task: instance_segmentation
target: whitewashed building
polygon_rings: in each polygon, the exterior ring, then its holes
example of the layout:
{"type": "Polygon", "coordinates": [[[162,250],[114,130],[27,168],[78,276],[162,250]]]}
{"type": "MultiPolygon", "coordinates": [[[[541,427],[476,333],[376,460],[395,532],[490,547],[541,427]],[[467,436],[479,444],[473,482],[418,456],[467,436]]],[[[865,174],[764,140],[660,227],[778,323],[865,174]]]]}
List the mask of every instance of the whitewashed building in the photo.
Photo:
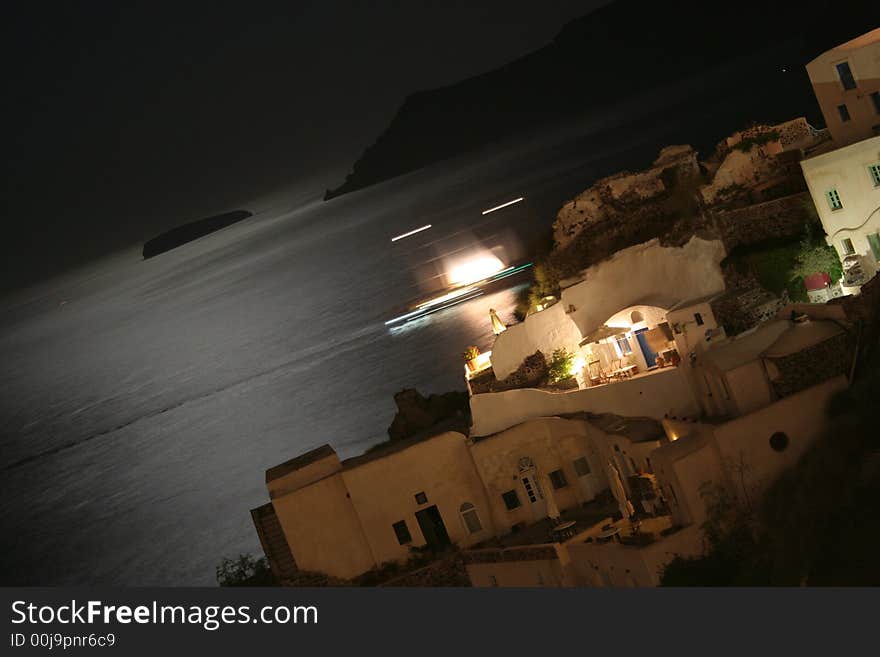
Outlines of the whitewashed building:
{"type": "Polygon", "coordinates": [[[803,161],[801,165],[814,203],[826,234],[828,243],[835,247],[844,265],[844,286],[856,289],[876,273],[880,259],[880,137],[872,137],[803,161]]]}

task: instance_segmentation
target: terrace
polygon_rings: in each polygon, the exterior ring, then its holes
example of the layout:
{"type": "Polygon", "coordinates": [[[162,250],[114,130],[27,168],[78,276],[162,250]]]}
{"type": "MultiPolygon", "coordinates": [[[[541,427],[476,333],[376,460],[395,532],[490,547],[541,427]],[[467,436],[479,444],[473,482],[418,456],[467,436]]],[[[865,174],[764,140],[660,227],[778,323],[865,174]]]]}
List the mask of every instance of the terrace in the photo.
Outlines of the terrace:
{"type": "Polygon", "coordinates": [[[609,491],[605,494],[582,506],[564,510],[560,513],[559,524],[548,518],[535,523],[521,527],[504,536],[491,539],[471,549],[493,548],[507,548],[540,545],[557,542],[567,545],[574,543],[605,543],[626,546],[641,546],[659,540],[660,536],[671,532],[673,524],[669,515],[643,516],[634,523],[620,517],[617,503],[609,491]],[[554,526],[574,521],[573,534],[559,541],[553,534],[554,526]]]}

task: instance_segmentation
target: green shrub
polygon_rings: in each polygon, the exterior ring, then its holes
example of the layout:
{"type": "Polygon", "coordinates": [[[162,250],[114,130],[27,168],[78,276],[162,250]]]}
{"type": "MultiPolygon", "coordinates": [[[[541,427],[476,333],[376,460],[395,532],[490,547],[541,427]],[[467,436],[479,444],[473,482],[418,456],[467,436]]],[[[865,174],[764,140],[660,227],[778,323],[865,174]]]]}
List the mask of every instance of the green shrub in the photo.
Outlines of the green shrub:
{"type": "Polygon", "coordinates": [[[556,383],[572,376],[571,370],[575,356],[563,348],[554,350],[550,363],[548,375],[550,383],[556,383]]]}

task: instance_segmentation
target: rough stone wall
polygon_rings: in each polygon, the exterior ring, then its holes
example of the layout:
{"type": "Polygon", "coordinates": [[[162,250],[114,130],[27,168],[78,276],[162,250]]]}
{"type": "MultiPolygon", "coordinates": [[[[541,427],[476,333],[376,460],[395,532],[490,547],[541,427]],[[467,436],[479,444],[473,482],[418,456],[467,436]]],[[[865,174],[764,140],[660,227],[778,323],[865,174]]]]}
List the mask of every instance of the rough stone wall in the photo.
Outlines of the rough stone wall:
{"type": "Polygon", "coordinates": [[[809,124],[803,116],[777,125],[773,128],[779,133],[780,138],[779,140],[784,149],[788,149],[794,147],[802,147],[807,143],[820,138],[820,133],[809,124]]]}
{"type": "Polygon", "coordinates": [[[473,395],[490,392],[498,392],[520,388],[539,387],[546,381],[549,371],[549,367],[545,357],[541,351],[537,351],[533,354],[525,358],[517,370],[502,380],[498,380],[491,369],[470,380],[471,391],[473,395]]]}
{"type": "Polygon", "coordinates": [[[755,186],[761,182],[777,176],[778,162],[775,156],[783,150],[778,141],[772,141],[765,144],[754,146],[747,151],[734,148],[728,153],[715,173],[711,183],[700,188],[700,194],[703,202],[709,206],[727,202],[744,190],[755,186]]]}
{"type": "Polygon", "coordinates": [[[773,389],[779,397],[786,397],[842,374],[848,376],[853,354],[853,341],[848,333],[842,333],[809,348],[784,357],[770,359],[779,370],[779,377],[772,381],[773,389]]]}
{"type": "Polygon", "coordinates": [[[747,205],[807,190],[799,164],[802,150],[822,141],[824,134],[816,130],[802,117],[775,125],[756,125],[732,135],[719,143],[714,152],[704,163],[700,163],[696,152],[688,144],[665,147],[649,169],[638,172],[622,172],[602,179],[562,206],[553,224],[556,249],[567,248],[590,225],[589,238],[611,244],[623,233],[640,235],[640,239],[626,243],[618,249],[661,235],[655,228],[659,222],[672,227],[681,218],[669,202],[670,193],[678,180],[698,177],[703,171],[712,177],[711,183],[701,186],[697,195],[706,206],[713,207],[747,205]],[[736,148],[737,144],[772,134],[778,138],[762,144],[755,143],[746,151],[736,148]]]}
{"type": "Polygon", "coordinates": [[[734,336],[755,326],[763,321],[773,318],[785,301],[775,297],[755,283],[755,284],[734,289],[720,297],[713,300],[710,304],[718,325],[723,327],[727,335],[734,336]]]}
{"type": "Polygon", "coordinates": [[[805,224],[815,222],[815,214],[811,211],[812,203],[809,192],[803,192],[766,202],[738,209],[714,213],[715,224],[728,252],[738,246],[751,244],[781,237],[799,236],[803,231],[805,224]]]}
{"type": "Polygon", "coordinates": [[[379,584],[379,586],[408,587],[470,587],[471,583],[464,565],[464,560],[459,554],[455,556],[436,561],[422,568],[379,584]]]}
{"type": "Polygon", "coordinates": [[[586,226],[613,219],[617,223],[627,223],[634,213],[658,214],[656,205],[664,201],[672,185],[681,178],[699,175],[699,166],[696,152],[688,145],[679,145],[664,148],[651,168],[640,172],[622,172],[602,179],[561,207],[553,224],[554,238],[557,247],[564,247],[586,226]]]}
{"type": "Polygon", "coordinates": [[[489,563],[496,563],[514,561],[554,560],[559,558],[554,545],[535,545],[537,546],[472,550],[462,552],[464,564],[489,563]]]}

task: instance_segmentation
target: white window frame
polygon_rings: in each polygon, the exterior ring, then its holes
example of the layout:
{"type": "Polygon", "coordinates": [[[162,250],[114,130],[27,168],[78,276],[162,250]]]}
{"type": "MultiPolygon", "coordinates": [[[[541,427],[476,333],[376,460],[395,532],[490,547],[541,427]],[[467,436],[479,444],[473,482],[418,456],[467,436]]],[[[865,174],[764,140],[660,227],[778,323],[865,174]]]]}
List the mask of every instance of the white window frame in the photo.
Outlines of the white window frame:
{"type": "Polygon", "coordinates": [[[843,209],[843,203],[837,188],[829,188],[825,193],[825,197],[829,207],[832,212],[835,212],[843,209]]]}
{"type": "Polygon", "coordinates": [[[880,162],[876,162],[868,165],[867,168],[871,181],[874,187],[880,187],[880,162]]]}

